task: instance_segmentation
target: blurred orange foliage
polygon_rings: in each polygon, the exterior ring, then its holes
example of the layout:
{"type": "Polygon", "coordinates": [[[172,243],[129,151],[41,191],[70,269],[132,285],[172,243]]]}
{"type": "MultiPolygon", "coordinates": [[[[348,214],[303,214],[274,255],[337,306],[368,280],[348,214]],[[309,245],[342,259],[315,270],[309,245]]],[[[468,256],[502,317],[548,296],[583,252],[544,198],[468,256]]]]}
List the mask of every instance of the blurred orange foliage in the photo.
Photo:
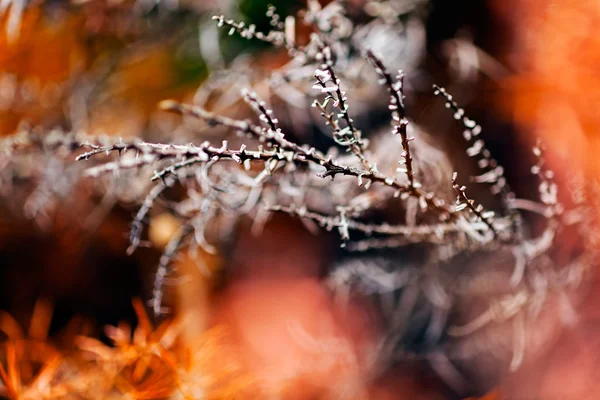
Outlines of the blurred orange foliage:
{"type": "Polygon", "coordinates": [[[186,399],[202,398],[215,400],[239,398],[251,398],[259,393],[255,380],[243,367],[239,358],[227,342],[227,329],[223,327],[213,327],[191,341],[182,340],[181,331],[194,317],[188,312],[187,317],[165,322],[154,328],[140,301],[136,298],[133,303],[139,323],[134,331],[127,323],[106,327],[106,333],[113,345],[105,344],[99,340],[86,336],[74,336],[77,332],[71,330],[69,337],[63,336],[64,341],[58,342],[48,337],[48,329],[52,314],[52,305],[46,301],[38,301],[32,315],[28,335],[24,334],[16,320],[5,312],[0,312],[0,338],[7,336],[0,343],[0,395],[13,400],[24,400],[66,398],[107,399],[111,398],[154,399],[168,398],[179,392],[186,399]],[[77,344],[73,351],[67,351],[71,343],[77,344]]]}
{"type": "Polygon", "coordinates": [[[504,104],[509,106],[510,113],[527,130],[544,138],[551,151],[568,158],[573,167],[585,167],[596,176],[600,176],[600,165],[596,161],[596,154],[600,147],[600,115],[594,106],[600,104],[600,76],[597,69],[600,64],[600,37],[596,32],[600,22],[600,2],[593,0],[539,0],[508,2],[499,0],[494,3],[502,16],[509,20],[515,31],[516,43],[507,56],[508,61],[516,67],[517,74],[506,82],[509,90],[504,104]]]}
{"type": "Polygon", "coordinates": [[[477,398],[475,397],[471,397],[464,400],[501,400],[502,398],[498,393],[497,391],[491,391],[491,392],[487,394],[482,397],[477,398]]]}
{"type": "Polygon", "coordinates": [[[33,312],[27,337],[24,333],[16,320],[6,312],[0,310],[0,333],[4,334],[7,339],[0,350],[0,383],[4,384],[3,392],[9,399],[28,399],[51,398],[58,393],[51,390],[49,386],[60,364],[62,357],[61,353],[53,346],[46,342],[47,338],[49,325],[52,315],[52,305],[46,301],[38,301],[33,312]],[[1,358],[5,359],[6,369],[3,365],[1,358]]]}
{"type": "Polygon", "coordinates": [[[21,23],[19,35],[15,38],[10,37],[4,26],[9,15],[5,15],[0,22],[0,85],[2,89],[0,96],[0,135],[8,134],[14,131],[20,121],[25,118],[33,124],[45,122],[59,123],[61,116],[61,107],[56,105],[63,101],[69,79],[79,72],[86,69],[88,65],[87,54],[83,37],[72,33],[82,31],[85,22],[80,14],[61,14],[52,19],[46,17],[40,7],[29,7],[25,10],[21,23]]]}
{"type": "Polygon", "coordinates": [[[40,5],[28,5],[23,14],[18,35],[10,34],[6,28],[8,13],[0,18],[0,136],[12,133],[23,121],[32,126],[41,126],[49,128],[77,123],[76,129],[84,129],[91,133],[106,133],[127,136],[141,135],[159,101],[168,98],[179,98],[194,92],[199,80],[193,80],[182,85],[178,80],[176,43],[169,39],[145,41],[141,39],[128,1],[111,8],[103,1],[93,1],[81,7],[70,9],[58,9],[50,13],[40,5]],[[80,122],[71,120],[74,104],[85,111],[87,120],[80,122]],[[79,93],[74,99],[74,94],[86,85],[93,85],[93,91],[79,93]],[[130,31],[123,32],[122,26],[128,26],[130,31]]]}
{"type": "MultiPolygon", "coordinates": [[[[600,36],[596,33],[600,22],[600,3],[596,0],[533,0],[514,2],[498,0],[493,3],[500,15],[508,21],[514,30],[515,43],[505,57],[517,73],[505,81],[507,89],[501,103],[526,134],[542,137],[548,148],[547,154],[554,170],[561,173],[558,177],[564,180],[573,178],[572,172],[585,171],[587,177],[584,182],[591,183],[593,205],[598,213],[597,183],[600,176],[598,153],[600,149],[600,114],[597,109],[600,104],[600,36]]],[[[558,343],[534,365],[527,366],[509,379],[503,388],[508,396],[534,398],[570,398],[587,399],[598,398],[597,354],[598,350],[597,332],[598,320],[596,291],[600,283],[597,279],[591,282],[592,291],[578,311],[578,320],[574,329],[567,329],[558,343]]],[[[587,238],[593,247],[599,244],[596,238],[587,238]]],[[[562,242],[562,246],[567,248],[572,245],[562,242]]]]}

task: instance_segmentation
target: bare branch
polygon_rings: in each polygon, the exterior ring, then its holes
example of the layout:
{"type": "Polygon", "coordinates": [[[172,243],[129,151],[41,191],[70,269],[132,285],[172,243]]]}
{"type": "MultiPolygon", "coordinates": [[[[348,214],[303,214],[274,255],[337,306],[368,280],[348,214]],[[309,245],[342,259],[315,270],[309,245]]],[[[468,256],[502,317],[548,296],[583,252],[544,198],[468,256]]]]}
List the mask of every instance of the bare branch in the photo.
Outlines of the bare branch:
{"type": "MultiPolygon", "coordinates": [[[[331,216],[322,214],[309,210],[305,207],[292,205],[288,206],[275,205],[267,206],[268,211],[282,212],[290,215],[311,220],[327,230],[332,230],[333,228],[344,229],[363,232],[368,235],[377,234],[401,236],[408,239],[412,242],[420,242],[439,243],[444,239],[446,234],[462,232],[464,228],[461,224],[453,223],[444,223],[429,225],[418,225],[414,226],[400,225],[391,225],[387,223],[371,224],[361,222],[339,214],[331,216]]],[[[472,229],[481,231],[487,229],[487,224],[472,223],[472,229]]],[[[343,211],[343,208],[338,208],[338,212],[343,211]]]]}
{"type": "Polygon", "coordinates": [[[156,200],[162,193],[166,189],[172,185],[175,181],[173,178],[169,178],[153,187],[145,198],[134,219],[131,225],[129,240],[130,240],[130,245],[127,250],[127,254],[130,255],[137,249],[140,243],[144,220],[154,204],[156,200]]]}
{"type": "Polygon", "coordinates": [[[266,34],[261,32],[257,32],[254,24],[247,25],[243,22],[236,22],[231,19],[226,19],[223,15],[213,16],[212,19],[216,21],[219,28],[224,27],[230,28],[228,34],[232,35],[237,32],[243,38],[251,39],[254,38],[264,42],[269,43],[276,47],[284,47],[292,57],[304,52],[303,48],[295,44],[295,35],[292,30],[294,25],[293,23],[294,19],[291,17],[282,22],[280,15],[276,12],[276,8],[271,5],[268,9],[266,15],[271,19],[270,24],[273,28],[266,34]]]}
{"type": "Polygon", "coordinates": [[[386,69],[382,61],[370,50],[367,50],[367,59],[373,64],[375,71],[380,77],[380,83],[385,85],[390,97],[389,109],[392,111],[392,120],[394,125],[394,129],[393,133],[401,136],[403,152],[403,159],[400,163],[406,167],[401,169],[406,173],[410,187],[415,187],[415,180],[409,143],[415,138],[408,138],[407,131],[408,121],[405,116],[404,93],[404,73],[400,70],[395,81],[386,69]]]}
{"type": "Polygon", "coordinates": [[[152,294],[151,305],[154,315],[158,317],[164,314],[163,303],[164,286],[166,277],[170,271],[170,265],[177,252],[193,231],[193,227],[191,223],[184,223],[173,236],[169,242],[160,258],[156,273],[154,279],[152,294]]]}
{"type": "Polygon", "coordinates": [[[482,204],[475,206],[474,200],[468,198],[466,194],[466,187],[458,185],[457,180],[457,174],[455,171],[452,178],[453,188],[457,194],[457,205],[456,210],[460,211],[465,208],[469,208],[477,218],[485,223],[493,234],[494,238],[498,237],[498,233],[496,229],[493,224],[493,218],[494,214],[492,211],[484,212],[482,204]]]}
{"type": "Polygon", "coordinates": [[[341,89],[341,81],[337,76],[333,66],[333,62],[331,54],[331,48],[327,46],[322,46],[317,54],[317,60],[322,61],[321,68],[316,70],[315,75],[316,83],[314,87],[327,94],[325,99],[320,105],[316,99],[313,105],[318,106],[323,115],[334,129],[333,139],[339,144],[346,147],[357,156],[364,168],[368,170],[373,169],[373,165],[368,160],[365,155],[367,143],[361,136],[361,132],[356,128],[353,121],[348,112],[347,96],[346,92],[341,89]],[[326,107],[331,99],[333,102],[333,107],[339,109],[339,116],[344,119],[347,128],[341,128],[338,121],[333,116],[333,114],[327,114],[326,107]]]}

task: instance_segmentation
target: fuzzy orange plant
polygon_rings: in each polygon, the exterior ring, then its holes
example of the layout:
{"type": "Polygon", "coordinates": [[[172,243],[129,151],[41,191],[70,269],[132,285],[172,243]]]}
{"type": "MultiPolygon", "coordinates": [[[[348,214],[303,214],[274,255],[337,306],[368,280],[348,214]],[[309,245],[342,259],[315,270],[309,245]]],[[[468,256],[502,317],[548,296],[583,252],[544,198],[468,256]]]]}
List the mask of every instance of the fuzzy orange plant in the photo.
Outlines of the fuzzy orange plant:
{"type": "Polygon", "coordinates": [[[142,303],[139,299],[134,299],[133,304],[138,320],[138,326],[133,332],[131,327],[126,323],[122,323],[115,327],[109,326],[105,328],[106,334],[114,343],[114,347],[109,346],[96,339],[82,336],[77,339],[77,345],[83,352],[88,352],[119,391],[130,395],[137,399],[161,398],[169,396],[176,388],[175,373],[173,367],[176,363],[175,356],[171,350],[174,346],[182,324],[176,321],[168,321],[161,324],[154,330],[142,303]]]}
{"type": "Polygon", "coordinates": [[[210,400],[220,400],[240,398],[249,399],[260,397],[260,392],[256,380],[252,374],[248,372],[240,357],[228,342],[228,329],[224,326],[217,326],[206,331],[186,347],[183,360],[179,365],[177,374],[178,384],[182,397],[188,400],[200,398],[210,400]]]}
{"type": "Polygon", "coordinates": [[[7,368],[0,361],[0,381],[3,385],[0,389],[0,394],[12,400],[37,399],[48,399],[65,394],[61,388],[51,385],[63,360],[62,354],[53,346],[47,343],[48,328],[52,314],[52,308],[49,302],[39,300],[34,309],[27,336],[23,331],[16,320],[9,314],[5,312],[0,312],[0,330],[7,338],[0,349],[0,353],[4,359],[7,368]]]}
{"type": "Polygon", "coordinates": [[[184,317],[164,322],[154,328],[141,301],[135,298],[133,304],[138,320],[138,325],[133,331],[128,324],[122,323],[115,327],[109,325],[105,330],[114,345],[109,346],[94,338],[81,336],[77,340],[77,346],[85,353],[89,353],[99,368],[107,383],[111,386],[108,390],[136,399],[180,398],[191,399],[230,399],[239,397],[243,393],[249,394],[254,382],[238,360],[229,346],[225,345],[226,339],[226,329],[222,327],[215,327],[184,343],[180,334],[188,319],[184,317]]]}

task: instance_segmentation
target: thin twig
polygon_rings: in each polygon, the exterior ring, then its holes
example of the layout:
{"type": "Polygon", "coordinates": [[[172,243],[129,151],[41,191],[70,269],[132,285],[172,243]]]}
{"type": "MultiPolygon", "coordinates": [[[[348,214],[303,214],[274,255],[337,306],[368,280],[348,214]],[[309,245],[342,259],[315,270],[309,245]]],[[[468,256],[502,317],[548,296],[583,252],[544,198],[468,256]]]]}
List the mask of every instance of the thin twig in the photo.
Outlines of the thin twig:
{"type": "Polygon", "coordinates": [[[415,179],[409,143],[415,138],[409,138],[407,134],[407,127],[409,123],[406,117],[404,101],[404,75],[402,71],[399,71],[396,81],[392,78],[391,74],[387,71],[382,61],[369,49],[366,54],[368,60],[373,64],[375,71],[380,77],[380,83],[384,84],[390,96],[389,108],[392,113],[392,119],[394,126],[394,134],[399,134],[401,137],[403,151],[401,164],[405,166],[404,171],[406,174],[411,187],[415,187],[415,179]]]}
{"type": "Polygon", "coordinates": [[[341,81],[337,76],[333,66],[333,62],[331,54],[331,48],[328,46],[323,46],[319,51],[317,55],[317,59],[322,61],[321,68],[316,70],[315,75],[316,83],[315,87],[318,88],[327,95],[323,103],[319,107],[329,123],[334,129],[334,138],[337,143],[347,147],[352,153],[356,155],[365,169],[369,170],[373,169],[373,166],[366,157],[365,153],[367,142],[361,138],[361,133],[356,127],[348,111],[347,96],[346,92],[341,89],[341,81]],[[327,114],[325,110],[329,100],[333,100],[333,107],[338,109],[346,124],[346,129],[341,129],[337,120],[333,118],[333,114],[327,114]],[[328,82],[332,82],[332,86],[327,85],[328,82]]]}
{"type": "Polygon", "coordinates": [[[458,197],[457,200],[457,210],[460,210],[465,207],[471,210],[475,214],[477,218],[485,223],[493,234],[494,238],[498,238],[498,232],[494,226],[492,218],[493,218],[494,214],[493,212],[483,212],[483,206],[479,205],[475,206],[474,200],[468,198],[466,194],[466,187],[458,185],[457,180],[457,173],[454,171],[452,179],[453,188],[456,192],[458,197]]]}

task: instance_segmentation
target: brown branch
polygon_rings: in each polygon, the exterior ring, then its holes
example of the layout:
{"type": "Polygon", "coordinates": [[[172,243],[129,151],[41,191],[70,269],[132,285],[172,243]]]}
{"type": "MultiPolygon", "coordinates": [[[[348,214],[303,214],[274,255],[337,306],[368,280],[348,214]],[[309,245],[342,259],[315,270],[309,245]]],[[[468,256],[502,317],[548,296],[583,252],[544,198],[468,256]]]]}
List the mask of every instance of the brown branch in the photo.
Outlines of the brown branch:
{"type": "Polygon", "coordinates": [[[155,316],[159,317],[164,314],[163,301],[163,296],[164,292],[163,288],[166,281],[166,277],[170,270],[169,266],[173,258],[186,239],[190,236],[193,231],[193,226],[190,222],[182,225],[179,229],[173,236],[167,245],[162,255],[161,255],[154,280],[152,292],[151,307],[155,316]]]}
{"type": "Polygon", "coordinates": [[[131,225],[130,233],[129,237],[130,245],[127,250],[127,254],[130,255],[137,249],[141,241],[141,235],[143,228],[143,222],[153,206],[155,201],[163,192],[165,190],[172,185],[176,181],[173,179],[168,179],[153,187],[145,198],[134,219],[131,225]]]}
{"type": "Polygon", "coordinates": [[[518,210],[510,206],[516,196],[508,184],[504,175],[504,168],[492,157],[491,152],[487,149],[483,140],[478,137],[482,129],[475,121],[465,116],[465,111],[454,101],[452,96],[443,88],[436,85],[433,85],[435,95],[440,96],[445,99],[445,106],[454,112],[454,119],[461,121],[465,129],[463,133],[464,138],[470,146],[467,150],[467,155],[471,157],[479,156],[478,167],[485,172],[478,176],[471,177],[471,180],[477,183],[487,183],[491,184],[491,193],[494,195],[500,195],[503,206],[513,222],[513,242],[521,242],[523,239],[522,226],[522,217],[518,210]]]}
{"type": "Polygon", "coordinates": [[[468,198],[466,194],[466,187],[458,185],[457,180],[457,174],[458,173],[454,172],[452,178],[453,187],[457,194],[457,211],[461,211],[464,207],[470,209],[477,218],[485,223],[493,234],[494,238],[497,238],[498,233],[495,227],[494,227],[492,218],[493,216],[493,212],[484,213],[482,205],[475,206],[474,200],[468,198]]]}
{"type": "Polygon", "coordinates": [[[280,131],[277,125],[278,124],[278,120],[272,116],[273,112],[271,109],[266,109],[266,103],[260,100],[255,93],[245,90],[242,93],[244,100],[256,111],[259,116],[259,118],[262,122],[266,123],[273,132],[280,132],[280,131]]]}
{"type": "Polygon", "coordinates": [[[319,107],[330,124],[334,129],[334,138],[337,143],[347,147],[352,153],[356,155],[365,169],[370,170],[374,167],[368,160],[365,155],[366,145],[366,141],[362,139],[360,131],[356,128],[352,119],[349,115],[346,92],[341,89],[341,81],[337,76],[333,66],[333,61],[331,57],[331,49],[327,46],[322,46],[317,54],[317,59],[322,61],[321,70],[317,70],[314,76],[316,80],[315,87],[320,88],[321,91],[328,94],[324,102],[319,107]],[[348,132],[340,127],[336,119],[333,118],[333,114],[328,115],[325,110],[329,99],[333,100],[333,107],[338,108],[341,116],[345,121],[348,132]],[[327,82],[332,82],[334,86],[327,86],[327,82]]]}
{"type": "Polygon", "coordinates": [[[293,57],[297,55],[306,53],[304,48],[295,44],[294,40],[294,36],[290,28],[286,27],[286,22],[281,21],[281,17],[277,14],[274,6],[270,6],[267,11],[266,15],[271,19],[271,25],[274,28],[266,34],[261,32],[256,32],[256,25],[252,24],[247,25],[243,22],[236,22],[232,19],[226,19],[223,15],[213,16],[212,19],[216,21],[219,28],[227,26],[229,29],[228,35],[232,35],[236,32],[243,38],[250,39],[255,38],[261,41],[271,44],[276,47],[283,47],[287,50],[289,55],[293,57]]]}
{"type": "Polygon", "coordinates": [[[467,150],[467,154],[471,157],[480,156],[478,167],[484,171],[484,174],[477,177],[471,178],[478,183],[490,183],[493,185],[491,190],[493,194],[501,194],[506,197],[514,197],[508,185],[504,176],[504,170],[492,156],[490,151],[486,147],[484,141],[478,137],[481,132],[481,126],[471,119],[465,116],[465,112],[453,99],[452,95],[446,92],[444,88],[434,85],[434,94],[443,97],[446,101],[445,106],[454,112],[454,119],[461,121],[465,129],[463,133],[464,138],[470,146],[467,150]]]}
{"type": "Polygon", "coordinates": [[[367,59],[373,64],[375,71],[380,77],[380,81],[385,85],[390,97],[389,109],[392,111],[392,118],[394,125],[394,134],[399,134],[401,137],[403,152],[402,156],[405,167],[405,171],[411,187],[415,187],[415,182],[414,171],[412,163],[412,158],[409,144],[414,138],[409,138],[407,134],[407,127],[409,123],[406,117],[404,101],[404,75],[402,71],[399,71],[396,82],[392,77],[391,74],[387,71],[382,61],[369,49],[367,52],[367,59]]]}
{"type": "MultiPolygon", "coordinates": [[[[402,236],[409,239],[413,242],[429,242],[436,243],[440,241],[446,234],[462,232],[464,230],[463,226],[452,222],[428,225],[418,225],[414,226],[400,225],[391,225],[387,223],[373,224],[365,223],[349,218],[345,215],[338,214],[334,215],[324,215],[320,213],[308,210],[305,206],[297,206],[293,204],[289,206],[275,205],[265,207],[269,211],[282,212],[292,216],[309,219],[329,231],[335,228],[362,232],[368,235],[377,234],[397,236],[402,236]]],[[[487,225],[482,222],[482,226],[475,223],[471,223],[473,230],[480,230],[487,229],[487,225]]],[[[345,210],[338,208],[338,213],[345,210]]]]}

